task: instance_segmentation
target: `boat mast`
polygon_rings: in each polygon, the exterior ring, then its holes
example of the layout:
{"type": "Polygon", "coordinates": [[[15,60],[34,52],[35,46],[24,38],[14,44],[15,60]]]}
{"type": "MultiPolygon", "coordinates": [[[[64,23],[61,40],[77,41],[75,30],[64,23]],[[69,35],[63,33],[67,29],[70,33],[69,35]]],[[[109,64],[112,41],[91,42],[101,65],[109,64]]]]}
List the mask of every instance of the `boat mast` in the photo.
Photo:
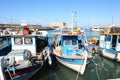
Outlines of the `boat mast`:
{"type": "Polygon", "coordinates": [[[72,11],[72,31],[73,33],[74,21],[74,11],[72,11]]]}
{"type": "Polygon", "coordinates": [[[72,11],[72,32],[75,26],[76,28],[77,24],[77,18],[76,20],[77,16],[77,14],[76,16],[77,12],[72,11]]]}

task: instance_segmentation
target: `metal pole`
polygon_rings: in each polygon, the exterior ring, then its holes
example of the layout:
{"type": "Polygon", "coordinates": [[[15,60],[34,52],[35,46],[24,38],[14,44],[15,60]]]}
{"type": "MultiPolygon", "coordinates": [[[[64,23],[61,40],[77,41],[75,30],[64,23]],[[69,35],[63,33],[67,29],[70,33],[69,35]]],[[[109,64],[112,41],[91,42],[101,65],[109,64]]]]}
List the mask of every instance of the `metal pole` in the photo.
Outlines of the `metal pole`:
{"type": "Polygon", "coordinates": [[[72,30],[73,32],[74,22],[74,11],[72,11],[72,30]]]}

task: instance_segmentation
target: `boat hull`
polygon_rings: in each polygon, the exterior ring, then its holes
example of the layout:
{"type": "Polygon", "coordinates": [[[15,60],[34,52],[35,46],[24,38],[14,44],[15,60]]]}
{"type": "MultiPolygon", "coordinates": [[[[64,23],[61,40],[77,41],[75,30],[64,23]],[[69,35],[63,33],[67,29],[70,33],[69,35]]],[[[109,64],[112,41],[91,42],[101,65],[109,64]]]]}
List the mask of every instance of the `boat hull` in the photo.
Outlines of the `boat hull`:
{"type": "Polygon", "coordinates": [[[62,64],[68,68],[73,70],[81,74],[81,75],[84,74],[85,68],[86,68],[86,64],[90,63],[89,62],[85,63],[87,61],[75,59],[71,59],[60,57],[55,55],[56,58],[58,62],[62,64]],[[73,63],[74,61],[76,63],[73,63]],[[71,62],[72,60],[73,62],[71,62]],[[76,62],[77,61],[79,62],[76,62]]]}
{"type": "Polygon", "coordinates": [[[110,52],[103,50],[102,52],[102,56],[112,60],[114,60],[118,62],[120,62],[120,53],[118,52],[114,53],[116,52],[110,52]]]}
{"type": "Polygon", "coordinates": [[[13,78],[15,80],[27,80],[33,76],[37,71],[41,69],[41,65],[39,64],[34,66],[33,66],[20,69],[16,70],[15,69],[15,74],[13,70],[11,72],[10,70],[8,74],[7,70],[5,73],[7,80],[11,80],[13,78]],[[10,76],[11,74],[11,78],[10,76]],[[9,75],[9,73],[10,73],[10,74],[9,75]]]}

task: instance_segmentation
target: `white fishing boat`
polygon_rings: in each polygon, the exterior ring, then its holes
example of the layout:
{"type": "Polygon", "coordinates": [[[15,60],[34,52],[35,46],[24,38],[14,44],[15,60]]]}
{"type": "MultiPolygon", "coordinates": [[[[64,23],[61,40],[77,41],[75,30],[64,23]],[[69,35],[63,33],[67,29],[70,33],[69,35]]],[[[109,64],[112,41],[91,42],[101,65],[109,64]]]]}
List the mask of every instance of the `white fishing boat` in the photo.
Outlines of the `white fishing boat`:
{"type": "Polygon", "coordinates": [[[118,62],[120,62],[120,30],[119,32],[120,28],[116,27],[113,28],[110,28],[110,30],[101,32],[100,35],[99,46],[101,47],[99,48],[101,51],[103,56],[110,59],[114,60],[118,62]]]}
{"type": "Polygon", "coordinates": [[[94,32],[98,32],[103,31],[103,29],[100,25],[97,25],[93,26],[89,29],[94,32]]]}
{"type": "Polygon", "coordinates": [[[0,59],[0,80],[27,80],[39,70],[41,69],[46,62],[50,56],[49,50],[47,46],[48,44],[48,40],[47,36],[45,36],[41,34],[29,35],[31,34],[21,34],[17,35],[18,34],[14,35],[11,35],[11,39],[12,51],[5,56],[1,56],[0,59]]]}
{"type": "Polygon", "coordinates": [[[91,30],[97,32],[101,31],[101,29],[99,28],[91,28],[91,30]]]}

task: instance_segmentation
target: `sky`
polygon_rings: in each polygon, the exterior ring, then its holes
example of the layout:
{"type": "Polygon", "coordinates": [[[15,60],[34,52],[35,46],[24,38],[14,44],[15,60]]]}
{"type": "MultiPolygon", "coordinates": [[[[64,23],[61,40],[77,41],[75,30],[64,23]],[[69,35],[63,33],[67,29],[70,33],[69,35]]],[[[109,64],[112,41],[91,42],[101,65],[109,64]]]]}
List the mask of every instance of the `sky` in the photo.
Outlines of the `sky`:
{"type": "Polygon", "coordinates": [[[38,24],[48,26],[53,22],[64,22],[70,24],[72,24],[72,11],[77,12],[77,18],[76,18],[78,26],[79,25],[95,25],[112,24],[119,24],[120,22],[120,0],[0,0],[0,23],[18,23],[25,22],[29,24],[38,24]]]}

